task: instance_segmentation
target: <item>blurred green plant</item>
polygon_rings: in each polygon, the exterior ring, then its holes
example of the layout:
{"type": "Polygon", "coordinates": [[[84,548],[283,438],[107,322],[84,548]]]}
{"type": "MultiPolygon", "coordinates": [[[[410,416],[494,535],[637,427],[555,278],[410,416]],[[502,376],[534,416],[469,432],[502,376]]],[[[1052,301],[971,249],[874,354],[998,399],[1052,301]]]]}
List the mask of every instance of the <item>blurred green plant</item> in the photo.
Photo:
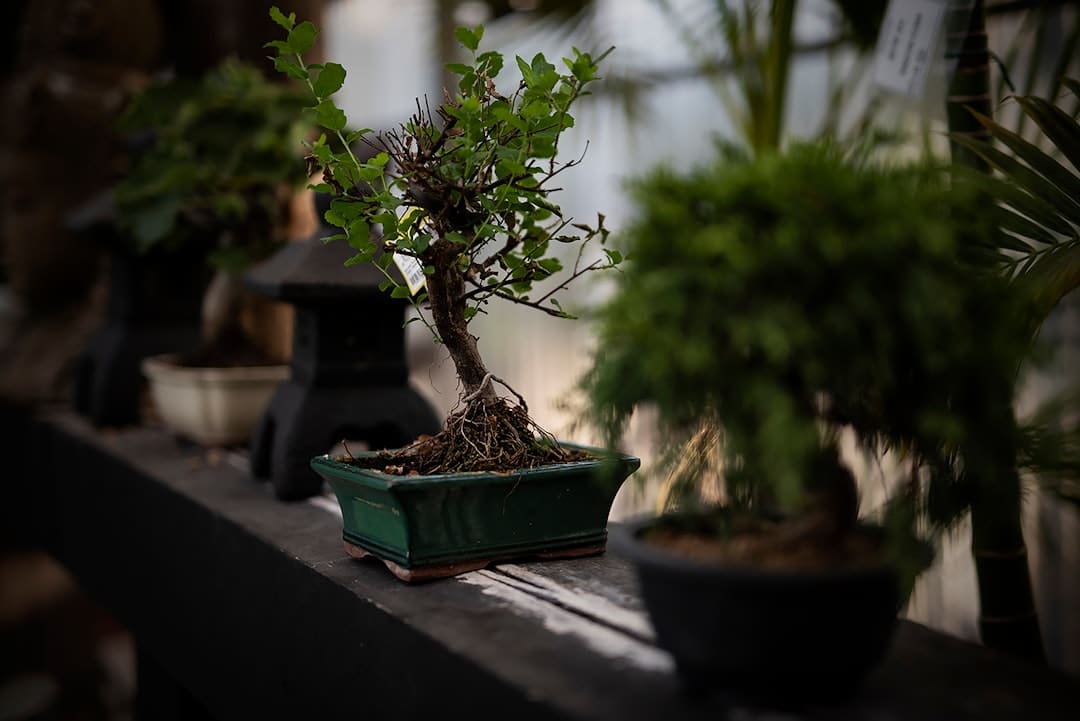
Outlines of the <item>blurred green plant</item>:
{"type": "Polygon", "coordinates": [[[270,82],[254,67],[231,58],[199,80],[179,76],[150,86],[135,99],[120,120],[121,130],[141,139],[141,147],[134,152],[130,169],[115,187],[115,203],[119,225],[129,233],[139,253],[157,247],[173,248],[198,242],[209,248],[215,266],[232,272],[242,269],[251,259],[266,256],[279,242],[290,196],[305,181],[304,162],[297,148],[313,127],[299,112],[310,100],[300,89],[270,82]]]}
{"type": "MultiPolygon", "coordinates": [[[[824,477],[822,459],[835,466],[838,433],[850,427],[860,447],[876,452],[892,447],[906,452],[918,470],[896,502],[912,520],[916,507],[943,529],[970,508],[972,475],[990,479],[1013,471],[1018,433],[1011,406],[1016,367],[1028,347],[1015,294],[1004,277],[977,266],[968,251],[992,231],[979,192],[950,182],[946,169],[932,166],[878,167],[827,144],[795,145],[788,152],[724,158],[684,174],[660,169],[633,184],[631,193],[641,215],[624,233],[629,262],[618,277],[615,297],[602,309],[595,365],[584,381],[595,421],[614,444],[639,404],[656,406],[661,433],[680,450],[687,439],[711,429],[721,452],[727,502],[760,507],[764,502],[798,510],[824,477]]],[[[698,490],[698,474],[715,470],[714,463],[697,464],[680,456],[691,476],[674,481],[687,490],[698,490]]]]}
{"type": "Polygon", "coordinates": [[[239,273],[252,262],[268,256],[283,244],[293,197],[307,179],[300,143],[315,127],[300,112],[311,99],[300,89],[270,82],[254,67],[231,58],[199,79],[177,77],[153,84],[135,98],[120,120],[120,128],[134,140],[131,166],[114,188],[117,223],[138,253],[184,250],[204,254],[217,272],[203,300],[203,345],[183,357],[183,362],[195,365],[219,365],[225,363],[259,363],[268,361],[242,328],[241,315],[244,293],[239,273]]]}

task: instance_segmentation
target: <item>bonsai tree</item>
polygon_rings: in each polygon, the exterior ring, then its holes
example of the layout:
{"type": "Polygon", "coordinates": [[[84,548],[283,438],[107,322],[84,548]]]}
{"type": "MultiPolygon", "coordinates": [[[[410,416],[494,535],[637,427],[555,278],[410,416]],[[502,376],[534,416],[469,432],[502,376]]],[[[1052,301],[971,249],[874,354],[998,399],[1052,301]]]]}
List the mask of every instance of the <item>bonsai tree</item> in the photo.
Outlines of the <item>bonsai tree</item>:
{"type": "MultiPolygon", "coordinates": [[[[616,294],[602,311],[599,350],[585,383],[594,417],[614,444],[639,404],[655,404],[663,433],[676,440],[692,437],[691,456],[681,456],[683,488],[699,490],[710,452],[721,461],[726,503],[754,510],[782,508],[795,516],[775,541],[779,550],[817,548],[827,555],[843,547],[844,532],[855,522],[857,502],[852,476],[837,451],[839,432],[851,428],[859,446],[875,452],[888,447],[905,450],[913,465],[911,478],[889,518],[911,520],[918,509],[943,527],[964,513],[970,477],[1006,473],[1018,438],[1011,403],[1017,362],[1025,350],[1014,295],[1000,275],[980,271],[965,251],[987,240],[989,230],[976,192],[949,184],[944,170],[930,167],[880,168],[821,144],[796,146],[785,152],[726,158],[684,174],[659,169],[631,186],[641,214],[624,235],[631,262],[619,276],[616,294]]],[[[1008,504],[1008,486],[988,484],[983,503],[1008,504]]]]}
{"type": "Polygon", "coordinates": [[[269,255],[283,240],[283,230],[293,192],[304,176],[304,162],[293,150],[312,126],[298,115],[307,97],[295,89],[268,81],[252,66],[231,59],[199,80],[178,77],[152,85],[135,99],[122,118],[122,128],[137,140],[133,163],[114,191],[119,225],[128,233],[136,252],[169,251],[201,246],[217,272],[204,325],[204,347],[187,360],[199,364],[199,357],[212,362],[224,352],[234,362],[259,360],[240,328],[238,313],[242,296],[240,273],[251,261],[269,255]]]}
{"type": "Polygon", "coordinates": [[[306,64],[304,59],[319,30],[273,7],[270,17],[287,32],[287,38],[267,44],[276,50],[275,67],[306,84],[314,99],[313,117],[342,148],[335,152],[325,134],[310,145],[310,168],[322,170],[316,190],[334,195],[325,219],[342,230],[327,240],[345,240],[356,252],[348,263],[374,263],[386,276],[381,286],[395,297],[410,298],[437,341],[446,347],[461,384],[461,406],[449,416],[444,432],[404,451],[412,469],[423,473],[524,468],[565,460],[571,457],[529,419],[523,398],[513,403],[496,394],[496,384],[507,385],[487,368],[468,323],[496,298],[558,317],[571,317],[555,296],[585,273],[613,267],[622,259],[617,251],[606,249],[597,257],[587,254],[591,241],[608,237],[601,214],[593,227],[565,217],[551,197],[557,177],[582,159],[560,160],[560,138],[575,123],[570,110],[597,78],[599,59],[576,49],[563,74],[540,53],[530,60],[515,59],[522,78],[514,89],[501,92],[496,83],[504,62],[499,52],[478,50],[484,28],[458,28],[456,36],[472,60],[446,66],[461,79],[455,91],[433,110],[427,98],[418,101],[415,114],[395,130],[377,135],[367,128],[346,134],[346,115],[332,100],[347,76],[339,63],[306,64]],[[576,247],[575,262],[566,269],[552,249],[563,244],[576,247]],[[368,143],[374,155],[362,163],[350,148],[356,142],[368,143]],[[390,266],[398,265],[406,280],[402,283],[390,266]],[[534,284],[547,280],[550,286],[541,291],[534,284]]]}

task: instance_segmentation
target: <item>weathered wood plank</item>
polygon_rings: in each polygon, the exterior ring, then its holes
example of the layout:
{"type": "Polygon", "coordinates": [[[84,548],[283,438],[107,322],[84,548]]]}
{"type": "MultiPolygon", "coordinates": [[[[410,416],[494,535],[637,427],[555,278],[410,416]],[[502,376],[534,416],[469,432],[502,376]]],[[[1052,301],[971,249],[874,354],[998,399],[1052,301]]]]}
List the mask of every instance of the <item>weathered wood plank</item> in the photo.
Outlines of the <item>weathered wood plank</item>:
{"type": "Polygon", "coordinates": [[[506,564],[459,578],[412,586],[399,583],[377,562],[350,561],[340,545],[340,520],[331,501],[283,504],[245,474],[242,455],[218,456],[217,462],[151,428],[101,434],[61,410],[38,422],[25,471],[34,482],[34,496],[19,513],[30,515],[52,550],[210,710],[222,719],[273,718],[351,718],[394,714],[405,719],[463,713],[531,718],[618,719],[843,719],[879,721],[1036,718],[1050,720],[1080,718],[1080,684],[1073,678],[1016,664],[981,648],[903,622],[892,652],[850,704],[783,712],[745,707],[720,695],[698,702],[683,696],[667,655],[654,646],[629,567],[613,555],[581,560],[506,564]]]}

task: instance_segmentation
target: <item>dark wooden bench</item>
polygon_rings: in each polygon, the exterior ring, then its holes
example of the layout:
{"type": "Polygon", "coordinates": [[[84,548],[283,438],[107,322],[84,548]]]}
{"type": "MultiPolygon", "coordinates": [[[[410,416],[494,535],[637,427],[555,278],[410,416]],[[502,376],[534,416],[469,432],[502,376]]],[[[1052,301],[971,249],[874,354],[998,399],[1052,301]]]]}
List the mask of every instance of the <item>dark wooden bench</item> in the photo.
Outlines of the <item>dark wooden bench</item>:
{"type": "Polygon", "coordinates": [[[327,497],[287,505],[273,499],[269,486],[251,480],[243,453],[210,454],[181,444],[155,428],[97,431],[64,408],[37,413],[6,413],[6,456],[18,462],[5,475],[5,523],[24,537],[42,543],[75,574],[87,591],[132,630],[139,646],[145,710],[150,687],[156,688],[169,718],[266,719],[490,718],[525,719],[854,719],[880,721],[1080,719],[1080,681],[1055,672],[1033,668],[909,622],[901,622],[891,653],[848,704],[781,710],[745,706],[720,694],[697,700],[683,694],[668,655],[654,645],[629,566],[612,554],[584,560],[509,564],[442,581],[410,586],[397,581],[380,563],[352,561],[342,549],[336,503],[327,497]]]}

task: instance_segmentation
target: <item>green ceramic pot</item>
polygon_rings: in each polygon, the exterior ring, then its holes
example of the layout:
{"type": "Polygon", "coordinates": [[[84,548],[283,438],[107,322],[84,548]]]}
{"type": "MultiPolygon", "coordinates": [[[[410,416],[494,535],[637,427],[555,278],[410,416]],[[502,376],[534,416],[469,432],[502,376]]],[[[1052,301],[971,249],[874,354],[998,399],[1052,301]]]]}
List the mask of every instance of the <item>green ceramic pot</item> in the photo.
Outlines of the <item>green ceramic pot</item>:
{"type": "Polygon", "coordinates": [[[394,476],[344,463],[329,456],[315,457],[310,464],[332,487],[342,510],[346,551],[355,556],[376,555],[403,581],[453,575],[485,566],[494,561],[520,557],[562,557],[594,554],[604,551],[607,538],[607,521],[610,507],[621,484],[641,463],[636,457],[609,454],[599,449],[563,444],[596,454],[597,459],[524,470],[508,474],[472,473],[406,477],[394,476]]]}

